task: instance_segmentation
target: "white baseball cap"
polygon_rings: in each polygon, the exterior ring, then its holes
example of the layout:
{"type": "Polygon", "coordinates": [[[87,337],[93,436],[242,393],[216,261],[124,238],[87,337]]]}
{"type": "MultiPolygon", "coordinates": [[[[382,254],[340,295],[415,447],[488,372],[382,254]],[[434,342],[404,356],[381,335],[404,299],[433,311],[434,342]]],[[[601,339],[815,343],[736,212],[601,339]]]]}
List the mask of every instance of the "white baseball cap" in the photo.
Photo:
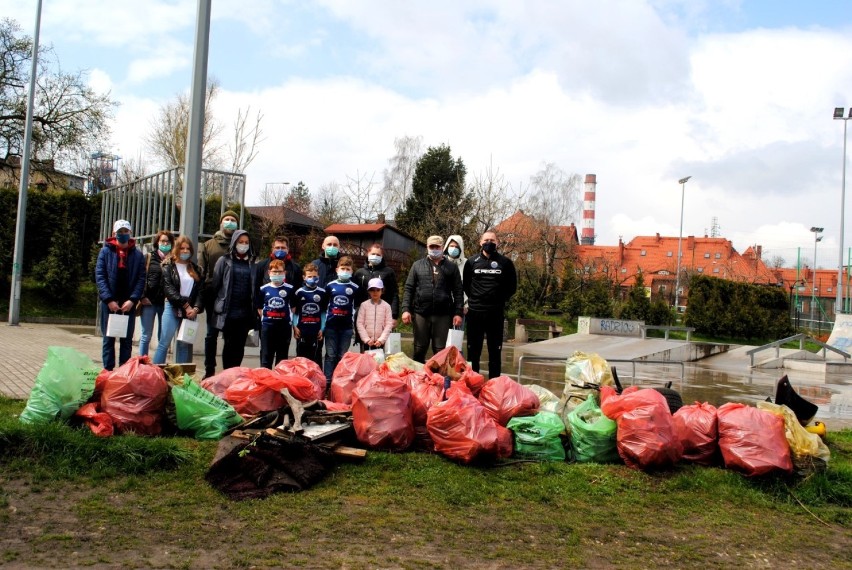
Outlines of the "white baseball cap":
{"type": "Polygon", "coordinates": [[[121,229],[126,229],[132,233],[132,228],[130,222],[126,220],[121,219],[114,222],[113,229],[113,233],[117,233],[121,229]]]}

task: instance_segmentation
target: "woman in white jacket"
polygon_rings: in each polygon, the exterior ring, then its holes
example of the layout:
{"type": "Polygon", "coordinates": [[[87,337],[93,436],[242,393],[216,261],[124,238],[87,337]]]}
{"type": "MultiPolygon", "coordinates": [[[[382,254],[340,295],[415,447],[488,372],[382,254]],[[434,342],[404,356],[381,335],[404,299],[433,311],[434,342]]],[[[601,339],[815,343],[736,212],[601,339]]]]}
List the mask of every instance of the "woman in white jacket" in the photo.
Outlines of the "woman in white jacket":
{"type": "MultiPolygon", "coordinates": [[[[456,264],[462,276],[465,263],[467,260],[464,253],[464,239],[459,235],[450,235],[445,244],[444,249],[447,259],[456,264]]],[[[466,314],[468,305],[467,300],[467,294],[464,297],[464,311],[466,314]]]]}

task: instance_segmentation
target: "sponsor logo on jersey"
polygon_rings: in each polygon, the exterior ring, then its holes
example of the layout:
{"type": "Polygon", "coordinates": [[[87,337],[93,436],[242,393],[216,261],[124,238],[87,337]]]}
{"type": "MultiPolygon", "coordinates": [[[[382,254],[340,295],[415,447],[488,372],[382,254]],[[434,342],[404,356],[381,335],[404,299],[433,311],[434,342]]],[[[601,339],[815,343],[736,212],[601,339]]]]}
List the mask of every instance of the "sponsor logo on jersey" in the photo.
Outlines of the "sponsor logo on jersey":
{"type": "Polygon", "coordinates": [[[283,298],[287,297],[287,291],[283,288],[282,288],[278,291],[278,295],[283,298]]]}
{"type": "Polygon", "coordinates": [[[500,269],[487,269],[481,268],[483,269],[474,269],[474,274],[502,274],[502,270],[500,269]]]}
{"type": "Polygon", "coordinates": [[[335,295],[332,301],[335,305],[341,306],[345,306],[349,304],[349,299],[350,298],[345,295],[335,295]]]}
{"type": "Polygon", "coordinates": [[[278,297],[270,297],[267,302],[268,309],[280,309],[285,308],[286,304],[284,300],[278,297]]]}
{"type": "Polygon", "coordinates": [[[320,312],[319,306],[315,303],[305,303],[302,307],[302,315],[315,315],[320,312]]]}
{"type": "Polygon", "coordinates": [[[318,303],[319,301],[320,303],[321,297],[319,294],[314,294],[312,298],[314,299],[312,300],[318,303]]]}

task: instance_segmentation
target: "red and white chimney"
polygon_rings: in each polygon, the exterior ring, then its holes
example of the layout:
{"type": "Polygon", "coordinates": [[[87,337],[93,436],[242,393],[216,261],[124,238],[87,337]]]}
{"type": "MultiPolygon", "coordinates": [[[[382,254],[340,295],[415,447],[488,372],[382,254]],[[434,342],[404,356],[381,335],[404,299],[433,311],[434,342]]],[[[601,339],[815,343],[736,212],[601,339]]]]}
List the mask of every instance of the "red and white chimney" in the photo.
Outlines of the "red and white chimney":
{"type": "Polygon", "coordinates": [[[587,174],[585,177],[585,189],[583,203],[583,215],[580,245],[594,245],[595,237],[595,206],[596,178],[596,174],[587,174]]]}

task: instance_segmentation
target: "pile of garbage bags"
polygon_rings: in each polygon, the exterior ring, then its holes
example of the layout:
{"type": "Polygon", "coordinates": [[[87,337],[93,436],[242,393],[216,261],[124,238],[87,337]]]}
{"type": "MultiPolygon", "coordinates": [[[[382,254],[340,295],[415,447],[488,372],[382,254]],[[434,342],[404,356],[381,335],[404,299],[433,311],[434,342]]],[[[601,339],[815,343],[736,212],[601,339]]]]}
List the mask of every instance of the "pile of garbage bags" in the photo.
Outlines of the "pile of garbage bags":
{"type": "Polygon", "coordinates": [[[578,352],[567,359],[565,385],[561,397],[540,386],[523,386],[506,375],[487,380],[471,368],[456,348],[449,346],[421,365],[401,353],[388,355],[381,364],[370,354],[346,353],[335,370],[326,401],[326,380],[318,365],[302,357],[280,362],[275,369],[236,367],[199,382],[181,371],[151,365],[146,357],[135,357],[114,371],[99,370],[88,357],[69,348],[51,346],[21,418],[21,422],[77,421],[97,435],[183,433],[201,439],[218,439],[250,418],[287,406],[284,392],[307,405],[320,402],[322,410],[350,411],[355,438],[367,448],[395,451],[416,449],[436,452],[463,464],[492,461],[513,456],[538,460],[616,463],[643,470],[665,469],[683,460],[703,465],[723,465],[749,476],[806,469],[827,462],[831,454],[818,435],[806,431],[790,407],[762,402],[756,407],[731,402],[718,408],[706,403],[687,404],[671,414],[666,398],[655,389],[631,387],[620,392],[605,360],[597,355],[578,352]]]}

